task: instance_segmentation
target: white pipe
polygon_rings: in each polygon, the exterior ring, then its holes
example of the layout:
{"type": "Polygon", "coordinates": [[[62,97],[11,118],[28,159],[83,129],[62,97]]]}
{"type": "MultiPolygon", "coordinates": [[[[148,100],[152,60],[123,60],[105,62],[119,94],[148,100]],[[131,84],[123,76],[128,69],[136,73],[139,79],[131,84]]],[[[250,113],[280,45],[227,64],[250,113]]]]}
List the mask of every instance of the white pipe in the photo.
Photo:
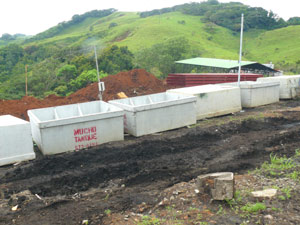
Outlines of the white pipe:
{"type": "MultiPolygon", "coordinates": [[[[98,65],[97,54],[96,50],[96,46],[94,46],[95,57],[96,65],[97,72],[98,84],[98,88],[100,88],[99,86],[100,82],[100,78],[98,65]]],[[[99,99],[100,100],[102,100],[102,94],[100,89],[99,90],[99,95],[98,93],[99,99]]]]}
{"type": "Polygon", "coordinates": [[[240,41],[240,47],[239,58],[239,62],[238,77],[238,86],[240,86],[240,82],[241,70],[242,52],[243,36],[243,30],[244,18],[244,14],[242,14],[241,17],[241,26],[240,41]]]}

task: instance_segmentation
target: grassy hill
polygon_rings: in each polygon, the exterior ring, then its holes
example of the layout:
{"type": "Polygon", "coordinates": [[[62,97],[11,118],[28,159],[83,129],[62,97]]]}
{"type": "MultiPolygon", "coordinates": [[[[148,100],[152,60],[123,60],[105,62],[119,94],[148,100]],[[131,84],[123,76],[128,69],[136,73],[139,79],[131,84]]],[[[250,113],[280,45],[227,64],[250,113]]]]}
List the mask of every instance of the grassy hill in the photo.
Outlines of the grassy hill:
{"type": "Polygon", "coordinates": [[[134,53],[143,48],[147,48],[153,45],[167,40],[171,38],[180,37],[185,37],[193,48],[198,50],[205,56],[209,57],[232,58],[236,58],[237,56],[239,38],[237,34],[225,28],[215,25],[209,27],[200,21],[200,17],[196,16],[185,15],[179,12],[175,12],[164,14],[160,16],[153,16],[141,19],[137,13],[126,13],[118,12],[104,18],[88,18],[79,24],[73,25],[54,37],[28,43],[25,45],[35,45],[53,44],[66,47],[75,46],[80,46],[83,48],[93,45],[97,45],[102,48],[114,44],[121,46],[127,46],[134,53]],[[113,22],[116,26],[109,28],[113,22]]]}
{"type": "MultiPolygon", "coordinates": [[[[210,57],[234,59],[238,58],[239,42],[239,33],[233,31],[214,24],[201,22],[201,17],[188,15],[177,12],[173,12],[160,15],[141,18],[138,13],[130,12],[117,12],[103,18],[88,18],[83,21],[64,30],[56,36],[40,40],[27,43],[23,46],[34,45],[56,45],[62,47],[70,47],[79,46],[85,48],[96,45],[100,48],[104,48],[113,44],[120,46],[127,46],[134,53],[144,48],[148,48],[155,44],[162,42],[175,37],[185,37],[189,42],[193,49],[198,50],[203,57],[210,57]],[[109,28],[114,22],[115,26],[109,28]]],[[[252,30],[245,32],[244,41],[244,59],[256,61],[263,63],[271,61],[282,65],[288,63],[292,64],[298,61],[298,56],[300,51],[300,47],[298,44],[300,40],[300,25],[292,26],[269,31],[261,30],[252,30]]]]}
{"type": "Polygon", "coordinates": [[[275,30],[270,31],[262,32],[257,36],[253,38],[246,38],[246,51],[249,52],[249,57],[258,61],[266,61],[266,60],[282,64],[287,64],[285,63],[293,64],[299,61],[300,47],[299,42],[300,44],[300,26],[291,26],[275,30]]]}
{"type": "MultiPolygon", "coordinates": [[[[36,90],[30,93],[42,97],[50,93],[71,93],[68,86],[71,80],[75,80],[81,75],[81,83],[87,79],[92,79],[94,66],[92,47],[96,45],[100,54],[106,54],[105,63],[107,69],[123,63],[118,59],[130,60],[130,54],[122,57],[113,56],[103,50],[115,45],[121,47],[127,46],[129,50],[135,57],[134,65],[140,66],[159,76],[166,76],[168,69],[164,71],[156,65],[147,66],[137,59],[142,53],[150,54],[149,49],[156,51],[160,49],[151,47],[160,45],[160,46],[175,38],[182,38],[189,46],[188,51],[180,55],[180,59],[197,56],[230,59],[238,59],[240,33],[210,22],[203,22],[203,17],[184,14],[178,11],[141,18],[137,12],[114,12],[107,16],[89,16],[77,22],[65,22],[35,36],[8,42],[0,41],[0,57],[6,57],[10,61],[0,60],[0,98],[18,98],[24,95],[24,65],[29,64],[29,80],[36,90]],[[20,45],[5,49],[11,42],[20,45]],[[64,75],[58,76],[60,69],[65,69],[64,75]],[[44,85],[44,80],[51,82],[44,85]],[[71,71],[68,76],[67,70],[71,71]],[[111,61],[116,65],[111,65],[111,61]]],[[[300,36],[300,25],[271,30],[249,29],[244,33],[243,59],[265,63],[272,61],[277,69],[281,69],[289,73],[300,73],[300,61],[298,56],[300,52],[299,40],[300,36]]],[[[164,56],[159,63],[168,61],[169,70],[175,60],[164,56]]],[[[100,66],[100,70],[111,74],[116,72],[109,72],[100,66]]],[[[146,63],[151,64],[151,56],[146,63]]]]}

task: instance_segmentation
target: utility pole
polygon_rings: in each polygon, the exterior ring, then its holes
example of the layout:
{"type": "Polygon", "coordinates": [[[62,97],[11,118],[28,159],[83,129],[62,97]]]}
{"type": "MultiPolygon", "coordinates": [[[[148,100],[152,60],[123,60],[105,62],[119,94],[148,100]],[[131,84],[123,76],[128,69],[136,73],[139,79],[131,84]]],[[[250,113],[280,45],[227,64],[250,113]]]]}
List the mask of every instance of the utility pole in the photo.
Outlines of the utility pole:
{"type": "Polygon", "coordinates": [[[238,86],[240,86],[240,82],[241,70],[242,52],[243,36],[243,30],[244,18],[244,14],[242,14],[241,17],[241,25],[240,40],[240,47],[239,58],[239,62],[238,77],[238,86]]]}
{"type": "Polygon", "coordinates": [[[97,74],[98,82],[98,88],[99,92],[98,96],[100,101],[102,101],[102,93],[103,93],[105,89],[104,82],[101,82],[100,79],[99,70],[98,65],[97,52],[96,46],[94,46],[95,57],[96,65],[97,74]]]}
{"type": "Polygon", "coordinates": [[[28,85],[27,82],[28,84],[28,79],[27,72],[28,66],[26,63],[25,68],[25,96],[28,96],[28,85]]]}

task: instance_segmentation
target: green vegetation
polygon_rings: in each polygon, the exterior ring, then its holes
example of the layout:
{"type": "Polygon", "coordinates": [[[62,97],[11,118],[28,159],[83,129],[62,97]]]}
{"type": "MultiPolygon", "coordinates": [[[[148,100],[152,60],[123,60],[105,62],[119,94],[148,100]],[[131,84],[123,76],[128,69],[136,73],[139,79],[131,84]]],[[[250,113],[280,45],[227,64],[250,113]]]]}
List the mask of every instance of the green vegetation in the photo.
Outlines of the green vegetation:
{"type": "Polygon", "coordinates": [[[111,210],[109,209],[107,209],[103,212],[107,215],[110,215],[111,214],[111,210]]]}
{"type": "MultiPolygon", "coordinates": [[[[38,97],[43,97],[49,94],[67,95],[88,84],[95,81],[95,64],[93,46],[97,46],[99,68],[103,76],[134,68],[144,68],[158,77],[163,78],[170,72],[182,72],[184,68],[179,65],[175,66],[173,62],[181,59],[193,57],[210,57],[232,59],[238,59],[239,39],[239,34],[236,30],[240,22],[240,14],[244,11],[246,31],[244,41],[244,59],[266,63],[270,61],[292,74],[300,73],[299,47],[300,33],[299,18],[295,17],[284,23],[275,15],[261,8],[252,8],[239,3],[220,3],[215,0],[210,0],[206,2],[186,4],[149,12],[137,13],[128,13],[118,12],[114,9],[100,10],[94,10],[81,15],[74,15],[72,20],[61,23],[33,37],[27,37],[19,34],[15,35],[5,34],[0,38],[0,99],[16,99],[25,95],[25,65],[28,65],[28,82],[29,94],[38,97]]],[[[187,72],[200,70],[193,68],[185,68],[187,72]]]]}
{"type": "Polygon", "coordinates": [[[244,27],[245,30],[254,29],[267,29],[269,30],[284,27],[293,24],[299,24],[299,18],[295,17],[287,22],[282,19],[275,14],[264,9],[259,7],[251,7],[238,2],[220,3],[216,0],[207,0],[207,1],[198,3],[196,2],[175,6],[170,8],[166,8],[158,10],[154,10],[140,13],[140,16],[143,18],[156,15],[160,15],[166,13],[177,11],[181,12],[185,14],[197,16],[203,16],[202,20],[206,22],[210,22],[227,28],[234,31],[240,31],[240,17],[243,12],[247,20],[244,27]]]}
{"type": "Polygon", "coordinates": [[[153,217],[147,216],[143,216],[142,219],[142,221],[137,224],[140,225],[158,225],[162,223],[160,222],[164,222],[159,219],[154,217],[153,217]]]}
{"type": "Polygon", "coordinates": [[[279,157],[277,155],[271,154],[270,157],[270,163],[266,162],[262,165],[262,169],[266,171],[273,172],[285,170],[287,170],[295,167],[294,163],[293,163],[292,159],[285,157],[287,156],[279,157]]]}
{"type": "MultiPolygon", "coordinates": [[[[77,90],[84,87],[89,84],[97,81],[97,73],[95,67],[95,61],[93,54],[85,55],[80,53],[72,56],[65,54],[65,50],[59,50],[52,56],[44,59],[36,54],[36,51],[40,51],[38,47],[32,50],[24,49],[17,45],[9,45],[4,48],[0,49],[0,57],[5,57],[5,60],[1,61],[0,66],[3,70],[0,77],[0,98],[19,98],[25,95],[25,73],[24,75],[25,65],[29,64],[28,71],[29,94],[39,97],[44,97],[51,94],[54,94],[62,96],[68,95],[77,90]]],[[[119,47],[114,45],[105,49],[97,60],[101,69],[100,74],[100,78],[106,77],[109,73],[113,74],[123,70],[129,70],[133,68],[133,54],[129,51],[127,47],[119,47]]]]}
{"type": "Polygon", "coordinates": [[[136,54],[137,62],[141,67],[147,69],[147,70],[157,74],[158,76],[163,77],[168,74],[175,71],[175,66],[174,62],[184,57],[184,55],[188,53],[190,47],[186,38],[178,38],[176,39],[171,39],[165,42],[158,44],[153,45],[151,48],[141,50],[136,54]]]}
{"type": "Polygon", "coordinates": [[[266,209],[266,205],[263,203],[259,203],[260,202],[256,203],[253,203],[255,204],[249,203],[248,202],[245,206],[241,207],[241,210],[247,213],[256,213],[260,211],[262,211],[266,209]]]}
{"type": "MultiPolygon", "coordinates": [[[[298,160],[299,156],[300,158],[299,150],[297,149],[294,156],[290,158],[285,157],[287,156],[282,156],[280,157],[276,155],[272,154],[270,156],[270,162],[264,162],[261,167],[261,168],[255,170],[255,173],[264,175],[272,178],[273,177],[281,177],[290,178],[296,182],[300,182],[300,177],[299,166],[293,161],[298,160]]],[[[275,186],[271,188],[273,188],[277,189],[284,193],[285,193],[286,196],[280,197],[283,199],[288,198],[286,199],[290,198],[290,197],[288,189],[281,189],[275,186]]]]}

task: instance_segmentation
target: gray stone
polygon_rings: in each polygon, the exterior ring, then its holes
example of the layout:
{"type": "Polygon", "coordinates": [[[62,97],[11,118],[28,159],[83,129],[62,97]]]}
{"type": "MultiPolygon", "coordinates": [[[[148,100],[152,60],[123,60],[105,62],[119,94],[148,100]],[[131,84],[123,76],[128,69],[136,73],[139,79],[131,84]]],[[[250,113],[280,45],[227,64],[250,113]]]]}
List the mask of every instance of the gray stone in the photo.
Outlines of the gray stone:
{"type": "Polygon", "coordinates": [[[222,172],[220,173],[214,173],[203,175],[197,177],[197,186],[201,194],[206,194],[210,195],[212,199],[217,200],[219,200],[232,199],[234,195],[234,176],[232,172],[222,172]]]}
{"type": "Polygon", "coordinates": [[[252,197],[259,198],[271,198],[275,196],[277,192],[277,190],[275,189],[265,189],[267,190],[259,191],[252,192],[250,193],[254,196],[252,197]]]}

